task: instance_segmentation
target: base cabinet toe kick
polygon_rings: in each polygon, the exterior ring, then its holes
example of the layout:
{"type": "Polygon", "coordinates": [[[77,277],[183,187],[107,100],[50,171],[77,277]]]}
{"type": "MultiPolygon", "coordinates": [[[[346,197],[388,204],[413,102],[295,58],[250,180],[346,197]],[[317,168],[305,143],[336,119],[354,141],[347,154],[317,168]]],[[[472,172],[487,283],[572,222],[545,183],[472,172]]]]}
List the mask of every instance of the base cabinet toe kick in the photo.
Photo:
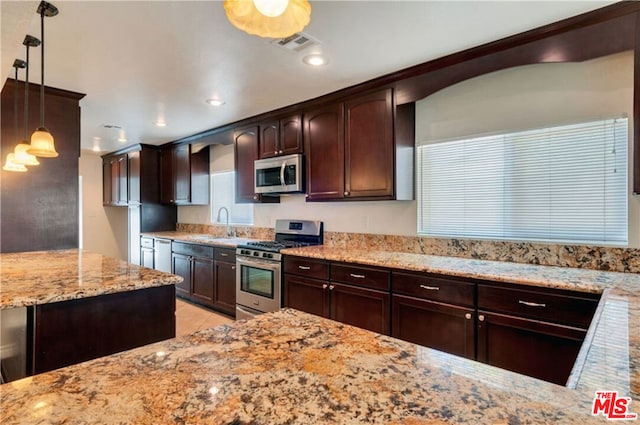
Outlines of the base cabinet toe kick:
{"type": "Polygon", "coordinates": [[[370,266],[295,256],[284,255],[284,306],[293,308],[464,357],[561,385],[566,385],[600,299],[600,294],[467,278],[370,266]],[[342,302],[342,294],[348,294],[347,302],[342,302]]]}

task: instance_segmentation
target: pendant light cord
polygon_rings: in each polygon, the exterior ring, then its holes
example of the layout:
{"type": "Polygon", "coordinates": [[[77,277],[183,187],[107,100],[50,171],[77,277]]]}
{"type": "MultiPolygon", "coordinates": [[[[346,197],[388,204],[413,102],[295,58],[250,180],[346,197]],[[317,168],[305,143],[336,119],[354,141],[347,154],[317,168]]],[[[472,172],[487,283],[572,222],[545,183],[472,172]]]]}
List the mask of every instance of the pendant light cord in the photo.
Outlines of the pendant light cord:
{"type": "Polygon", "coordinates": [[[18,138],[19,129],[18,120],[18,66],[14,66],[15,68],[15,75],[14,96],[14,130],[18,138]]]}
{"type": "Polygon", "coordinates": [[[30,46],[26,44],[26,60],[25,87],[24,91],[25,95],[24,108],[24,140],[28,142],[28,129],[29,99],[29,89],[28,85],[29,79],[29,50],[30,46]]]}
{"type": "Polygon", "coordinates": [[[42,8],[41,13],[41,77],[40,100],[40,127],[44,127],[44,67],[44,47],[45,43],[44,34],[44,24],[45,8],[42,8]]]}

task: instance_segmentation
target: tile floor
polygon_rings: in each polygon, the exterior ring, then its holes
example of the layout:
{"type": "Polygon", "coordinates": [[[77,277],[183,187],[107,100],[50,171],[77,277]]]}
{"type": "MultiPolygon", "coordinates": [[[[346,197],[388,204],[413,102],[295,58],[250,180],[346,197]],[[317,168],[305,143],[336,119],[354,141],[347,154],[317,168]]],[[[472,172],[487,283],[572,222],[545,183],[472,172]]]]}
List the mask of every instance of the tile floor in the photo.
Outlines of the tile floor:
{"type": "Polygon", "coordinates": [[[176,337],[190,334],[199,330],[213,327],[224,324],[233,322],[233,319],[228,316],[214,312],[205,308],[196,305],[177,298],[176,301],[176,337]]]}

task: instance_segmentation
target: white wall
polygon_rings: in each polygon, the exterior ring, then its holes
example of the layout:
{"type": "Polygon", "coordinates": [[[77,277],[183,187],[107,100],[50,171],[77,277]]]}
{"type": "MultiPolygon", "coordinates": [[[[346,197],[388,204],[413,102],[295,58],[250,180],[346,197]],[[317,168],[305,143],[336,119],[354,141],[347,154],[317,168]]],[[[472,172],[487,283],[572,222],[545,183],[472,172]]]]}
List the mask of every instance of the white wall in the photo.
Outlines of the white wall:
{"type": "MultiPolygon", "coordinates": [[[[631,117],[633,104],[633,53],[629,52],[582,63],[532,65],[505,70],[471,79],[436,93],[416,104],[416,141],[443,139],[508,130],[522,129],[626,113],[631,117]]],[[[281,204],[256,204],[254,211],[254,226],[273,227],[275,218],[315,219],[324,221],[326,231],[384,234],[416,235],[417,206],[415,201],[334,202],[320,203],[306,203],[303,195],[281,196],[281,204]]],[[[211,154],[211,171],[233,170],[233,146],[215,146],[211,154]]],[[[178,207],[178,222],[210,224],[210,212],[208,207],[178,207]]],[[[638,223],[640,218],[638,200],[630,196],[630,240],[633,247],[640,246],[638,223]]]]}
{"type": "Polygon", "coordinates": [[[79,173],[82,177],[82,197],[83,249],[127,261],[128,246],[127,242],[128,226],[128,219],[127,208],[117,207],[102,207],[102,160],[99,155],[87,150],[82,150],[79,162],[79,173]]]}

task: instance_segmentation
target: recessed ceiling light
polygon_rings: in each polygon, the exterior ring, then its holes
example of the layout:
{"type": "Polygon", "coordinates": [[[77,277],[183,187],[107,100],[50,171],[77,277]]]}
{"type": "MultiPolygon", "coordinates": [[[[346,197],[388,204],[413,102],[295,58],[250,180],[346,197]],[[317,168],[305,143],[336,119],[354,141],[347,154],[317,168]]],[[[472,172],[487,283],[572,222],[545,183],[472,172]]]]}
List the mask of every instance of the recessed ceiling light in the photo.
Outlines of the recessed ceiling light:
{"type": "Polygon", "coordinates": [[[212,106],[221,106],[225,104],[225,102],[221,100],[217,99],[208,99],[207,98],[206,103],[212,106]]]}
{"type": "Polygon", "coordinates": [[[167,125],[165,121],[163,120],[159,120],[154,123],[157,127],[166,127],[167,125]]]}
{"type": "Polygon", "coordinates": [[[98,145],[94,145],[92,149],[95,152],[100,152],[100,147],[98,145]]]}
{"type": "Polygon", "coordinates": [[[125,137],[120,137],[116,140],[118,140],[118,142],[127,142],[127,138],[125,137]]]}
{"type": "Polygon", "coordinates": [[[312,54],[304,56],[302,60],[304,63],[313,66],[320,66],[324,65],[328,63],[328,59],[324,56],[316,53],[317,54],[312,54]]]}

